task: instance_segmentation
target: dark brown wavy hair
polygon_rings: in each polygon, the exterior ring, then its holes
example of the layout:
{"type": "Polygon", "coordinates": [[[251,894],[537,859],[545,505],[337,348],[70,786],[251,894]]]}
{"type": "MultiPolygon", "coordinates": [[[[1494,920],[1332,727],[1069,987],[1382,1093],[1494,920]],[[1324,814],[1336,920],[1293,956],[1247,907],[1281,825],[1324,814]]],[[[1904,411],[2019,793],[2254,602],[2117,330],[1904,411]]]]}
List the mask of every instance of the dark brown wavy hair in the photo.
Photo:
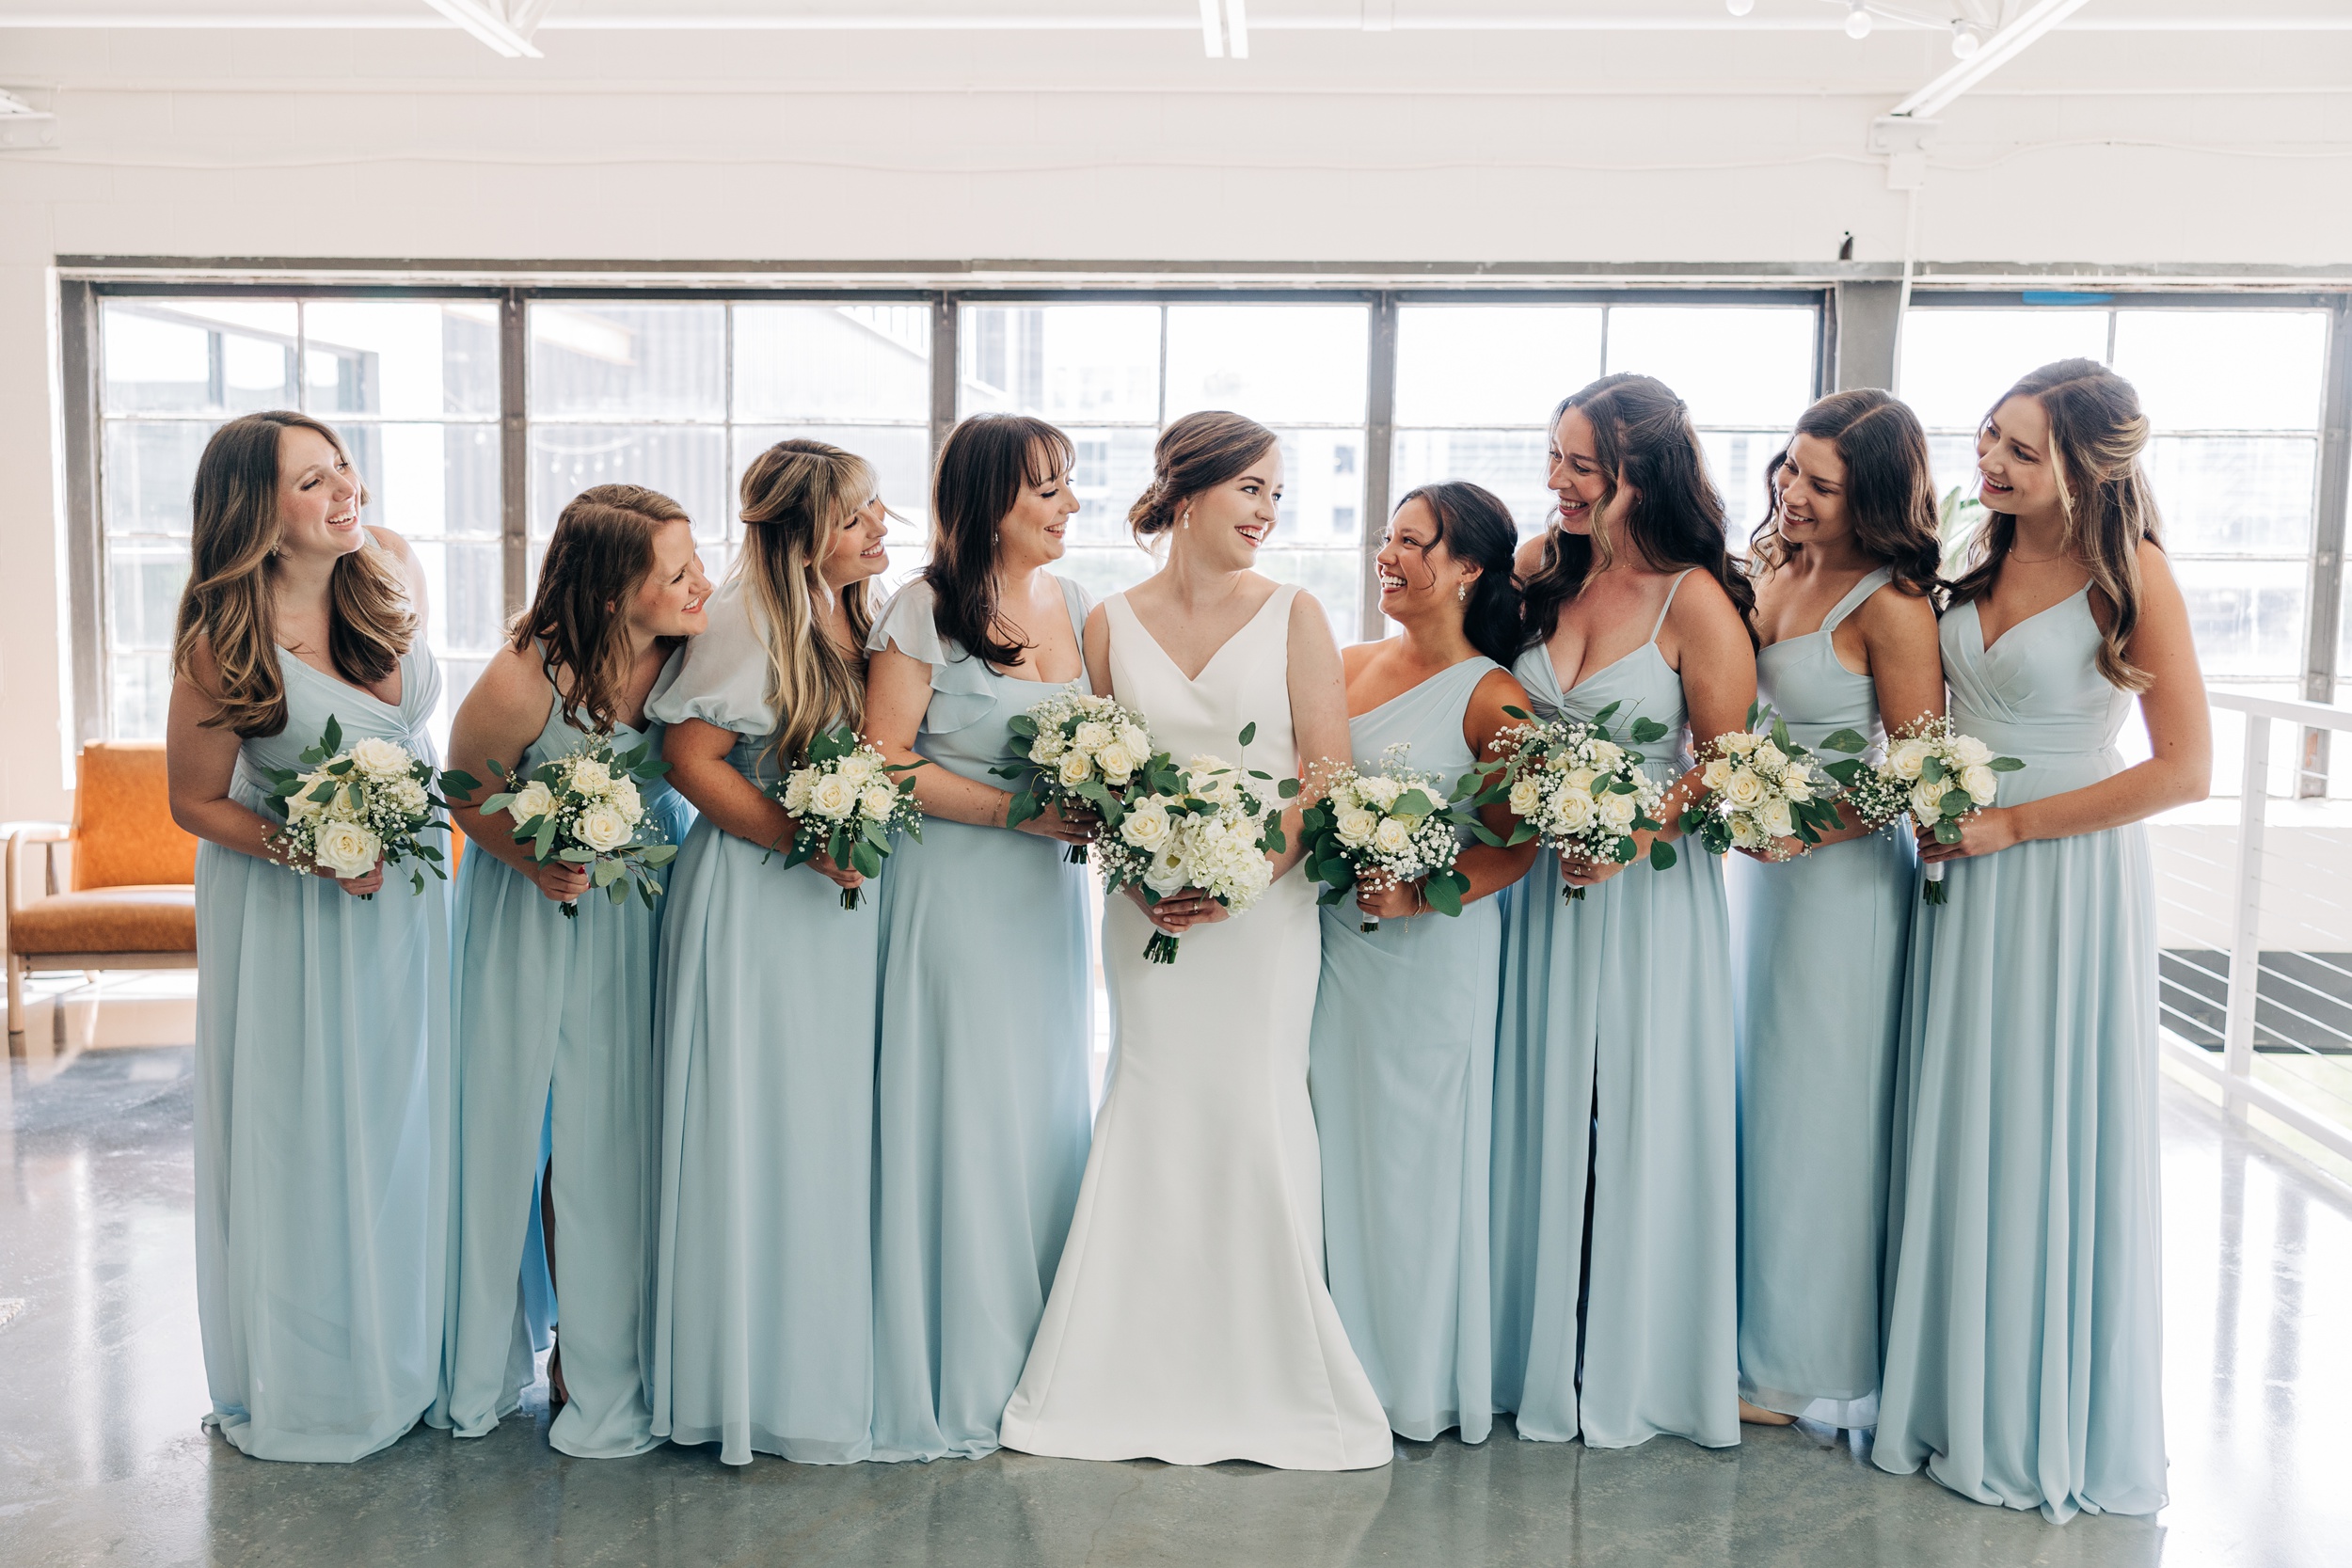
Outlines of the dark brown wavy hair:
{"type": "MultiPolygon", "coordinates": [[[[1863,388],[1836,392],[1811,404],[1793,431],[1833,444],[1845,467],[1845,513],[1856,545],[1874,562],[1888,569],[1896,585],[1913,595],[1931,595],[1938,589],[1941,550],[1937,499],[1925,432],[1909,406],[1882,389],[1863,388]]],[[[1789,457],[1790,447],[1785,445],[1765,467],[1766,514],[1751,537],[1750,562],[1773,572],[1787,565],[1804,547],[1788,541],[1780,531],[1780,493],[1773,480],[1789,457]]]]}
{"type": "Polygon", "coordinates": [[[1397,511],[1417,499],[1427,506],[1437,524],[1433,545],[1443,544],[1455,558],[1483,568],[1462,610],[1465,637],[1480,654],[1508,668],[1519,649],[1519,592],[1512,574],[1518,537],[1516,524],[1506,503],[1476,483],[1457,481],[1422,486],[1407,493],[1398,503],[1397,511]]]}
{"type": "Polygon", "coordinates": [[[1140,545],[1174,527],[1186,500],[1238,477],[1279,442],[1274,432],[1246,416],[1216,409],[1184,415],[1168,426],[1154,446],[1154,479],[1130,509],[1129,528],[1140,545]]]}
{"type": "MultiPolygon", "coordinates": [[[[1551,430],[1569,408],[1581,408],[1594,427],[1597,458],[1608,480],[1597,515],[1629,483],[1637,493],[1625,521],[1625,542],[1651,570],[1703,569],[1724,588],[1746,626],[1754,609],[1754,587],[1728,552],[1724,503],[1707,472],[1702,446],[1684,402],[1649,375],[1620,373],[1603,377],[1565,399],[1552,411],[1551,430]]],[[[1560,610],[1612,557],[1612,543],[1601,535],[1567,535],[1554,523],[1546,531],[1538,568],[1522,586],[1522,645],[1548,641],[1556,628],[1560,610]]]]}
{"type": "MultiPolygon", "coordinates": [[[[2082,562],[2115,612],[2094,658],[2101,675],[2120,689],[2139,693],[2153,684],[2152,674],[2130,662],[2126,651],[2139,615],[2143,590],[2137,547],[2141,541],[2161,546],[2159,511],[2141,460],[2152,428],[2131,383],[2095,360],[2075,357],[2043,366],[2022,378],[1988,410],[1985,422],[2012,397],[2030,397],[2041,404],[2049,421],[2051,464],[2064,512],[2064,548],[2082,562]]],[[[1990,591],[2015,541],[2015,515],[1988,509],[1986,521],[1970,546],[1963,572],[1950,586],[1952,604],[1968,602],[1990,591]]]]}
{"type": "MultiPolygon", "coordinates": [[[[654,537],[668,523],[690,520],[682,506],[668,497],[636,484],[613,483],[587,488],[564,506],[549,540],[532,604],[515,623],[509,642],[516,652],[529,653],[537,645],[543,669],[557,690],[564,722],[586,733],[609,735],[616,725],[632,661],[628,606],[655,568],[654,537]]],[[[658,638],[664,650],[680,646],[683,637],[658,638]]]]}
{"type": "Polygon", "coordinates": [[[998,527],[1018,502],[1025,487],[1041,485],[1070,471],[1075,450],[1065,433],[1040,419],[997,412],[966,418],[952,429],[942,447],[932,483],[934,531],[931,559],[920,575],[932,589],[937,631],[973,656],[997,666],[1015,666],[1029,647],[1000,618],[995,578],[998,527]]]}
{"type": "MultiPolygon", "coordinates": [[[[194,681],[193,653],[199,640],[207,641],[218,673],[217,709],[200,722],[248,737],[278,735],[288,721],[275,622],[275,589],[283,527],[278,505],[280,440],[286,429],[309,429],[326,438],[348,463],[348,450],[331,426],[300,413],[280,410],[251,414],[230,420],[214,433],[200,456],[192,489],[191,572],[180,601],[172,656],[174,678],[194,681]]],[[[339,676],[356,686],[370,687],[390,675],[411,645],[417,626],[402,575],[390,557],[372,542],[336,561],[329,577],[328,657],[339,676]]],[[[361,483],[358,501],[369,499],[361,483]]]]}

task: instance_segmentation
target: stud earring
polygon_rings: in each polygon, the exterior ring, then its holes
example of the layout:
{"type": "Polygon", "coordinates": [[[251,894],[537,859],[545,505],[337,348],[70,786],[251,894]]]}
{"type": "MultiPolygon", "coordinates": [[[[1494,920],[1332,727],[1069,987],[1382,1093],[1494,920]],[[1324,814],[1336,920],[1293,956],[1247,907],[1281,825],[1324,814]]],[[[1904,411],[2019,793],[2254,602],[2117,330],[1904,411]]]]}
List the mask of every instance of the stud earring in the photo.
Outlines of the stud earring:
{"type": "Polygon", "coordinates": [[[1001,546],[1001,531],[992,530],[992,546],[1001,546]]]}

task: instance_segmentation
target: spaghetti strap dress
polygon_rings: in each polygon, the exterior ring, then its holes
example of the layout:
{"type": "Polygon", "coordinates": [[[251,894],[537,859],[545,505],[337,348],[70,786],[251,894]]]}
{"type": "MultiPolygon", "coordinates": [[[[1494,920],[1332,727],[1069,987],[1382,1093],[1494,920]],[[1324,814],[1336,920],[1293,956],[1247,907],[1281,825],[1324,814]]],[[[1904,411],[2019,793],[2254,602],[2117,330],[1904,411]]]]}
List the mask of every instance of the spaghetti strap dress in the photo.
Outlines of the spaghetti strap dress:
{"type": "MultiPolygon", "coordinates": [[[[1322,971],[1311,1040],[1310,1082],[1322,1153],[1326,1250],[1332,1299],[1395,1433],[1424,1443],[1455,1427],[1465,1443],[1484,1442],[1492,1426],[1488,1198],[1501,915],[1494,896],[1466,904],[1458,917],[1427,912],[1364,930],[1352,896],[1321,910],[1322,971]]],[[[1402,766],[1437,775],[1448,790],[1476,761],[1462,733],[1466,710],[1479,684],[1500,665],[1473,656],[1349,721],[1353,766],[1373,773],[1395,747],[1402,766]]]]}
{"type": "MultiPolygon", "coordinates": [[[[1908,829],[1900,824],[1768,865],[1740,854],[1727,857],[1740,1073],[1740,1350],[1741,1397],[1759,1407],[1850,1429],[1876,1421],[1884,1221],[1894,1072],[1910,925],[1919,900],[1916,859],[1908,829]]],[[[1883,568],[1867,574],[1832,608],[1818,631],[1775,642],[1758,652],[1759,700],[1777,710],[1796,742],[1818,752],[1825,736],[1844,727],[1882,740],[1873,679],[1848,670],[1836,657],[1833,636],[1844,620],[1893,579],[1883,568]]]]}
{"type": "MultiPolygon", "coordinates": [[[[1738,1443],[1735,1073],[1726,904],[1720,863],[1687,839],[1667,871],[1637,863],[1576,900],[1565,900],[1556,854],[1547,849],[1506,896],[1495,1092],[1493,1230],[1496,1405],[1516,1415],[1520,1437],[1617,1449],[1670,1433],[1710,1448],[1738,1443]]],[[[1586,720],[1613,703],[1614,734],[1641,716],[1668,726],[1670,739],[1645,752],[1671,778],[1688,766],[1687,712],[1680,678],[1655,643],[1667,611],[1662,608],[1648,641],[1564,692],[1545,644],[1531,645],[1514,666],[1539,716],[1586,720]]]]}
{"type": "MultiPolygon", "coordinates": [[[[2067,1520],[2078,1511],[2148,1514],[2167,1501],[2162,1405],[2158,1163],[2156,929],[2147,832],[2137,823],[1947,863],[1947,904],[1918,911],[1913,927],[1889,1204],[1892,1274],[1876,1464],[1896,1472],[1920,1468],[1961,1496],[2067,1520]]],[[[2100,638],[2085,589],[1984,644],[1977,603],[1961,604],[1943,619],[1940,637],[1954,727],[2026,766],[2001,776],[1999,803],[2018,804],[2093,784],[2124,766],[2115,745],[2132,703],[2093,664],[2100,638]]]]}
{"type": "MultiPolygon", "coordinates": [[[[552,1448],[581,1458],[624,1457],[655,1446],[645,1391],[661,1102],[654,1037],[655,958],[663,899],[648,910],[636,895],[617,905],[593,888],[570,919],[523,874],[477,846],[457,875],[455,1017],[457,1154],[449,1337],[449,1391],[442,1421],[466,1437],[484,1435],[516,1407],[534,1370],[526,1275],[545,1262],[535,1252],[543,1126],[552,1148],[551,1181],[558,1241],[563,1373],[569,1397],[548,1432],[552,1448]]],[[[590,738],[568,722],[551,686],[546,722],[520,760],[524,774],[582,750],[590,738]]],[[[693,812],[665,780],[639,785],[646,819],[660,841],[683,843],[693,812]]],[[[659,755],[663,726],[648,719],[643,729],[619,724],[607,738],[618,753],[645,743],[659,755]]]]}
{"type": "MultiPolygon", "coordinates": [[[[835,884],[776,849],[736,837],[698,817],[671,870],[659,949],[655,1032],[664,1072],[649,1397],[654,1435],[684,1444],[718,1443],[723,1463],[748,1464],[755,1450],[809,1463],[852,1463],[868,1457],[871,1421],[871,1254],[877,899],[844,911],[835,884]]],[[[647,700],[647,720],[670,725],[692,718],[737,734],[729,763],[762,788],[780,778],[768,744],[782,721],[770,689],[766,644],[739,577],[712,595],[708,624],[647,700]]]]}
{"type": "MultiPolygon", "coordinates": [[[[197,856],[198,982],[194,1160],[199,1318],[213,1410],[204,1422],[253,1458],[314,1462],[351,1462],[391,1445],[427,1413],[439,1390],[445,1303],[449,1153],[449,899],[446,883],[428,875],[419,894],[405,864],[388,866],[383,890],[365,901],[321,879],[206,841],[197,856]]],[[[300,753],[335,720],[346,749],[366,738],[387,739],[435,764],[428,724],[442,688],[434,655],[420,641],[400,659],[401,700],[391,705],[278,650],[288,717],[281,733],[243,741],[230,798],[272,821],[264,768],[301,769],[300,753]]]]}
{"type": "MultiPolygon", "coordinates": [[[[1067,863],[1058,840],[931,817],[919,843],[902,838],[882,878],[876,1220],[875,1458],[902,1460],[979,1455],[996,1449],[999,1421],[1029,1351],[1075,1205],[1090,1136],[1089,901],[1085,869],[1067,863]]],[[[1000,673],[937,632],[931,586],[917,578],[893,599],[869,636],[869,650],[889,646],[930,666],[932,690],[915,747],[934,766],[1000,789],[1007,782],[989,773],[1009,756],[1009,721],[1047,697],[1082,687],[1082,678],[1053,685],[1000,673]]],[[[1081,645],[1088,601],[1075,583],[1061,582],[1066,610],[1081,645]]]]}

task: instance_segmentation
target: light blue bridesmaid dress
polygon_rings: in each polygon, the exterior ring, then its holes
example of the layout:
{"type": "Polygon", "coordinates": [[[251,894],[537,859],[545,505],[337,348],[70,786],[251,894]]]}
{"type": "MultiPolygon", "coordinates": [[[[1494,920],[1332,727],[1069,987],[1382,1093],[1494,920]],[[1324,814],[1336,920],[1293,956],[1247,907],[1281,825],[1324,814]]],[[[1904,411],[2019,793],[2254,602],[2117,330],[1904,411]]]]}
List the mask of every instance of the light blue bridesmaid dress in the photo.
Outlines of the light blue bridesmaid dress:
{"type": "MultiPolygon", "coordinates": [[[[1330,1291],[1348,1337],[1397,1434],[1426,1442],[1452,1427],[1473,1445],[1488,1436],[1493,1415],[1488,1209],[1497,992],[1502,949],[1502,913],[1494,895],[1468,904],[1457,918],[1436,913],[1382,921],[1367,934],[1352,895],[1321,911],[1322,966],[1311,1039],[1310,1085],[1321,1148],[1326,1252],[1330,1291]]],[[[1403,766],[1439,776],[1446,790],[1476,761],[1462,733],[1467,705],[1495,661],[1473,656],[1349,721],[1352,762],[1360,772],[1377,771],[1391,747],[1404,744],[1403,766]]]]}
{"type": "MultiPolygon", "coordinates": [[[[388,866],[383,890],[365,902],[328,880],[207,842],[199,847],[196,877],[199,971],[194,1157],[199,1321],[213,1410],[205,1420],[248,1455],[278,1460],[347,1463],[391,1445],[424,1415],[438,1394],[444,1314],[449,1142],[449,900],[446,883],[427,874],[423,893],[412,892],[408,863],[388,866]]],[[[230,798],[274,822],[262,767],[302,769],[299,754],[337,720],[346,749],[365,738],[385,738],[434,762],[427,723],[442,687],[435,657],[421,641],[400,659],[401,701],[395,706],[279,651],[288,721],[279,735],[243,741],[230,798]]]]}
{"type": "MultiPolygon", "coordinates": [[[[1506,897],[1496,1075],[1493,1213],[1496,1406],[1515,1412],[1521,1437],[1627,1448],[1665,1433],[1715,1448],[1738,1443],[1735,1071],[1726,907],[1720,863],[1688,839],[1668,871],[1637,862],[1576,901],[1565,900],[1556,855],[1546,849],[1506,897]]],[[[1637,716],[1669,726],[1669,740],[1645,748],[1652,773],[1675,777],[1687,766],[1687,712],[1680,678],[1655,645],[1664,608],[1647,642],[1564,692],[1545,645],[1531,645],[1514,666],[1538,714],[1585,720],[1613,702],[1613,733],[1622,739],[1637,716]]]]}
{"type": "MultiPolygon", "coordinates": [[[[1889,1207],[1891,1281],[1877,1465],[1902,1473],[1920,1467],[1962,1496],[2066,1520],[2078,1510],[2147,1514],[2166,1502],[2161,1384],[2155,933],[2147,834],[2137,823],[1947,863],[1946,906],[1919,910],[1912,937],[1889,1207]]],[[[1999,804],[2019,804],[2094,784],[2123,767],[2115,744],[2132,702],[2095,670],[2098,633],[2085,590],[2009,629],[1988,651],[1973,601],[1945,616],[1940,640],[1954,726],[2026,766],[2001,776],[1999,804]]]]}
{"type": "MultiPolygon", "coordinates": [[[[897,1460],[980,1455],[997,1448],[1000,1417],[1021,1375],[1061,1253],[1086,1165],[1090,1134],[1089,899],[1085,870],[1065,863],[1061,843],[1035,835],[930,818],[920,843],[901,838],[882,879],[875,1290],[875,1458],[897,1460]]],[[[989,770],[1007,759],[1010,720],[1082,679],[1057,686],[1000,673],[938,634],[931,586],[918,578],[897,594],[869,636],[868,648],[890,646],[930,666],[932,692],[915,748],[935,766],[998,788],[989,770]]],[[[1075,583],[1060,584],[1081,643],[1087,601],[1075,583]]]]}
{"type": "MultiPolygon", "coordinates": [[[[665,1069],[650,1390],[653,1434],[685,1444],[720,1443],[723,1462],[745,1465],[755,1450],[811,1463],[850,1463],[868,1457],[871,1421],[871,1204],[878,917],[872,885],[856,911],[841,910],[837,886],[807,865],[786,866],[786,851],[734,837],[702,816],[672,867],[660,942],[656,1037],[665,1069]]],[[[762,787],[777,780],[767,739],[779,725],[763,644],[739,577],[712,595],[708,629],[691,641],[647,702],[647,720],[669,724],[694,718],[738,734],[730,762],[762,787]]],[[[568,1266],[558,1221],[558,1280],[568,1266]]]]}
{"type": "MultiPolygon", "coordinates": [[[[1841,1427],[1867,1427],[1876,1420],[1883,1243],[1893,1080],[1911,917],[1920,895],[1911,834],[1899,825],[1767,866],[1740,854],[1727,858],[1740,1072],[1740,1370],[1741,1397],[1761,1407],[1841,1427]]],[[[1893,579],[1884,568],[1867,574],[1834,606],[1818,630],[1758,651],[1759,697],[1786,721],[1792,739],[1818,752],[1827,735],[1844,727],[1880,737],[1874,682],[1838,661],[1832,636],[1845,619],[1893,579]]]]}
{"type": "MultiPolygon", "coordinates": [[[[588,1458],[629,1456],[655,1445],[644,1387],[662,1086],[653,1041],[655,963],[661,902],[649,911],[635,894],[617,906],[598,888],[583,895],[572,919],[516,869],[475,845],[457,876],[457,958],[453,1000],[456,1061],[454,1218],[445,1420],[462,1436],[483,1436],[515,1407],[532,1374],[533,1336],[521,1275],[545,1263],[534,1243],[543,1125],[551,1148],[564,1375],[569,1400],[552,1423],[548,1440],[559,1451],[588,1458]]],[[[588,737],[568,722],[550,687],[547,720],[520,761],[524,774],[583,749],[588,737]]],[[[665,781],[639,783],[646,819],[663,840],[682,844],[693,813],[665,781]]],[[[662,726],[648,721],[643,730],[618,724],[609,738],[616,753],[648,742],[659,755],[662,726]]]]}

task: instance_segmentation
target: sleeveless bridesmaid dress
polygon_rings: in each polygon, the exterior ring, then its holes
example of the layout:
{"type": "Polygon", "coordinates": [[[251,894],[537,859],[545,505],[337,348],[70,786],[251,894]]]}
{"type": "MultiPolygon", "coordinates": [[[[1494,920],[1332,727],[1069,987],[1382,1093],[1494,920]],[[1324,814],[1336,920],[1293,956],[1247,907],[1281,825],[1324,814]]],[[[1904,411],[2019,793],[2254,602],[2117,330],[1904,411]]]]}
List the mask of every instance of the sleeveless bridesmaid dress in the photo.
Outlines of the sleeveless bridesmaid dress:
{"type": "MultiPolygon", "coordinates": [[[[1565,900],[1556,855],[1547,849],[1506,896],[1495,1101],[1493,1222],[1496,1404],[1515,1412],[1521,1437],[1617,1449],[1671,1433],[1711,1448],[1737,1444],[1736,1117],[1727,919],[1721,865],[1693,841],[1682,840],[1674,867],[1661,872],[1639,861],[1576,901],[1565,900]]],[[[1687,714],[1680,678],[1655,645],[1667,610],[1661,609],[1649,641],[1564,692],[1545,644],[1531,645],[1514,666],[1539,716],[1584,720],[1614,702],[1612,729],[1621,736],[1638,715],[1669,726],[1669,742],[1645,748],[1653,768],[1677,773],[1688,764],[1687,714]]]]}
{"type": "MultiPolygon", "coordinates": [[[[1502,920],[1494,895],[1466,905],[1458,918],[1433,913],[1382,922],[1367,934],[1352,896],[1321,911],[1322,969],[1311,1034],[1310,1081],[1322,1155],[1326,1249],[1332,1299],[1395,1433],[1424,1443],[1452,1427],[1473,1445],[1488,1436],[1493,1414],[1488,1216],[1495,1036],[1502,920]]],[[[1477,687],[1499,664],[1473,656],[1349,721],[1354,766],[1376,771],[1390,747],[1404,745],[1403,766],[1438,775],[1446,790],[1476,761],[1463,735],[1464,714],[1477,687]]]]}
{"type": "MultiPolygon", "coordinates": [[[[1911,916],[1919,900],[1916,858],[1908,829],[1900,824],[1769,866],[1739,854],[1727,858],[1740,1076],[1740,1386],[1742,1399],[1764,1408],[1848,1429],[1874,1424],[1881,1357],[1880,1306],[1893,1081],[1911,916]]],[[[1779,711],[1797,743],[1814,749],[1841,727],[1881,739],[1874,681],[1838,661],[1832,634],[1893,577],[1883,568],[1866,575],[1830,611],[1817,631],[1763,647],[1757,657],[1760,700],[1779,711]]]]}
{"type": "MultiPolygon", "coordinates": [[[[1897,1473],[1919,1468],[1962,1496],[2066,1520],[2079,1511],[2147,1514],[2166,1503],[2161,1385],[2155,927],[2147,832],[2138,823],[1947,863],[1946,906],[1920,910],[1912,934],[1905,1030],[1896,1085],[1897,1140],[1889,1203],[1891,1289],[1876,1464],[1897,1473]]],[[[2099,636],[2085,589],[1984,644],[1977,603],[1960,605],[1944,617],[1940,637],[1954,725],[2026,766],[2002,776],[2000,804],[2019,804],[2098,783],[2123,767],[2115,744],[2132,702],[2095,670],[2099,636]]]]}
{"type": "MultiPolygon", "coordinates": [[[[1084,868],[1064,863],[1062,844],[1036,835],[930,818],[919,842],[901,839],[882,876],[876,1214],[875,1459],[973,1457],[996,1449],[998,1423],[1028,1354],[1076,1201],[1090,1136],[1089,887],[1084,868]]],[[[1052,694],[1084,687],[1083,678],[1057,685],[1003,674],[939,635],[931,585],[917,578],[896,596],[869,636],[869,650],[890,646],[930,666],[932,691],[915,748],[936,767],[1001,789],[989,770],[1007,759],[1010,721],[1052,694]]],[[[1061,582],[1066,609],[1082,644],[1087,601],[1075,583],[1061,582]]]]}
{"type": "MultiPolygon", "coordinates": [[[[1069,1236],[1030,1356],[1000,1426],[1003,1446],[1028,1453],[1097,1460],[1152,1458],[1192,1465],[1240,1458],[1285,1469],[1351,1470],[1388,1465],[1394,1448],[1381,1406],[1349,1343],[1324,1278],[1320,1156],[1306,1077],[1319,964],[1314,887],[1295,868],[1237,919],[1193,927],[1168,966],[1142,958],[1152,927],[1131,898],[1111,896],[1104,919],[1104,968],[1112,1007],[1114,1060],[1069,1236]]],[[[1279,775],[1296,765],[1287,672],[1287,629],[1296,587],[1283,587],[1190,679],[1149,634],[1121,594],[1106,601],[1112,685],[1120,700],[1145,715],[1157,746],[1181,759],[1204,752],[1279,775]],[[1249,721],[1258,727],[1248,756],[1238,754],[1237,733],[1249,721]]]]}
{"type": "MultiPolygon", "coordinates": [[[[650,1393],[653,1435],[684,1444],[720,1443],[723,1463],[748,1464],[754,1450],[808,1463],[851,1463],[868,1457],[871,1421],[871,1244],[878,906],[871,882],[858,910],[841,910],[836,886],[806,865],[785,866],[785,851],[734,837],[702,816],[673,863],[660,941],[655,1031],[664,1068],[650,1393]]],[[[739,578],[712,595],[708,629],[691,641],[647,702],[647,720],[670,725],[692,718],[737,733],[731,765],[763,788],[779,777],[767,744],[779,724],[763,643],[739,578]]]]}
{"type": "MultiPolygon", "coordinates": [[[[412,891],[407,864],[388,866],[383,891],[365,902],[329,881],[207,842],[196,860],[199,971],[194,1157],[199,1322],[213,1408],[205,1422],[257,1459],[351,1462],[389,1446],[424,1416],[438,1395],[444,1313],[449,1141],[449,899],[445,883],[427,875],[423,893],[412,891]]],[[[396,706],[278,651],[288,718],[280,734],[243,741],[230,795],[272,822],[262,768],[295,768],[333,717],[349,747],[365,738],[389,739],[435,763],[427,724],[442,688],[433,654],[421,642],[400,659],[401,697],[396,706]]]]}
{"type": "MultiPolygon", "coordinates": [[[[550,1446],[580,1458],[626,1457],[655,1446],[644,1389],[662,1088],[653,1040],[655,958],[663,897],[649,911],[634,894],[619,906],[593,887],[569,919],[527,879],[489,852],[469,853],[457,878],[455,1020],[457,1152],[445,1422],[465,1437],[484,1435],[516,1406],[533,1371],[531,1314],[519,1274],[545,1267],[536,1227],[543,1125],[551,1146],[561,1288],[563,1370],[569,1399],[550,1426],[550,1446]]],[[[588,737],[568,722],[551,687],[547,720],[520,761],[523,773],[580,751],[588,737]]],[[[668,843],[683,843],[693,812],[665,781],[639,784],[647,820],[668,843]]],[[[659,756],[663,726],[649,721],[643,730],[618,724],[609,738],[616,753],[648,742],[659,756]]]]}

